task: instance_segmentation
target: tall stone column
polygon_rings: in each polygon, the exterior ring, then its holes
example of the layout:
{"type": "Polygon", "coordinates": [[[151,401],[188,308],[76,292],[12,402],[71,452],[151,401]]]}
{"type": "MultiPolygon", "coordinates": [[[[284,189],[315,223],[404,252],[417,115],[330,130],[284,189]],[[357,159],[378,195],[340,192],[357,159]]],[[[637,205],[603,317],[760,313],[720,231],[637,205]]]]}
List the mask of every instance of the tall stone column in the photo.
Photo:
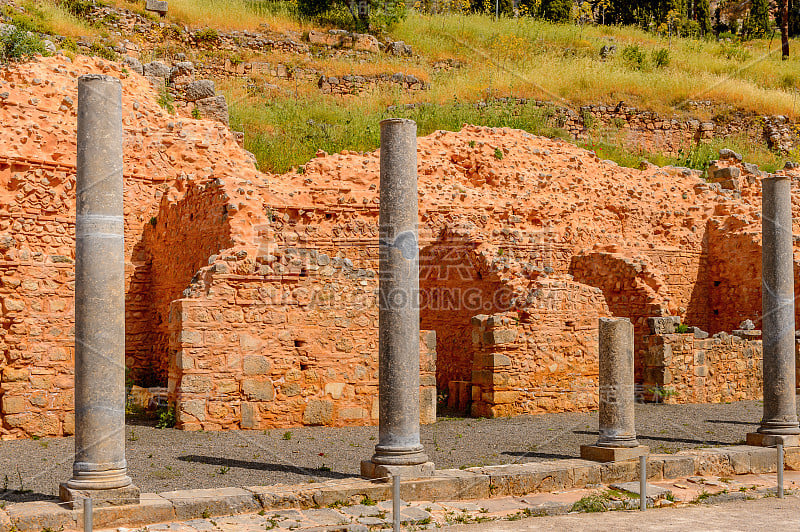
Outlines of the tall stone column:
{"type": "Polygon", "coordinates": [[[791,202],[791,181],[788,176],[776,175],[762,179],[762,336],[763,358],[763,418],[757,432],[747,435],[748,445],[774,445],[778,443],[797,445],[800,429],[797,416],[795,386],[795,355],[794,351],[795,331],[793,246],[791,202]]]}
{"type": "Polygon", "coordinates": [[[433,463],[429,462],[420,441],[420,418],[419,395],[420,380],[419,325],[419,269],[416,122],[404,119],[390,119],[381,121],[380,173],[379,270],[379,440],[371,460],[362,462],[362,475],[373,478],[398,474],[405,477],[429,476],[433,470],[433,463]]]}
{"type": "Polygon", "coordinates": [[[581,447],[581,458],[600,461],[615,461],[629,459],[648,453],[649,449],[640,445],[636,437],[635,425],[634,362],[634,345],[633,326],[628,318],[599,318],[599,439],[595,445],[581,447]]]}
{"type": "Polygon", "coordinates": [[[83,75],[78,82],[77,174],[75,293],[75,456],[72,479],[61,485],[61,497],[79,507],[84,497],[91,497],[97,506],[127,504],[138,501],[139,491],[128,476],[125,452],[125,321],[123,195],[123,163],[121,85],[118,79],[103,75],[83,75]]]}

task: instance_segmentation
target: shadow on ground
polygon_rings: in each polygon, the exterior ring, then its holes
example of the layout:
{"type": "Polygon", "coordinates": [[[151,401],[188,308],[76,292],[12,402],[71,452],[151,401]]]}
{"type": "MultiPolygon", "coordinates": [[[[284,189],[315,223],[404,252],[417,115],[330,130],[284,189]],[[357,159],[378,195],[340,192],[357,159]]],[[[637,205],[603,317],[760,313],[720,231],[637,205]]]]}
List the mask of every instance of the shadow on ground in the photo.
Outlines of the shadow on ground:
{"type": "Polygon", "coordinates": [[[357,478],[361,478],[356,475],[348,474],[334,471],[324,468],[304,468],[292,465],[261,462],[197,455],[178,456],[178,460],[186,462],[194,462],[223,467],[231,467],[265,471],[292,473],[306,475],[312,477],[321,477],[334,479],[357,478]]]}

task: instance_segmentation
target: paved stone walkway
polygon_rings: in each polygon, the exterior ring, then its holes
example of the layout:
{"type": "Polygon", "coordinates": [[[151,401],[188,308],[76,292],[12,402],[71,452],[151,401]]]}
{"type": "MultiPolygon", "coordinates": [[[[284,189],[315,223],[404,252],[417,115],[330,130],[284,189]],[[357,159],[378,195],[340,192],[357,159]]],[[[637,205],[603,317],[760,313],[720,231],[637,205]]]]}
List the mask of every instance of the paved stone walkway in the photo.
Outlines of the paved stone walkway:
{"type": "Polygon", "coordinates": [[[800,497],[793,495],[782,500],[773,497],[744,501],[733,501],[712,505],[701,505],[644,512],[635,511],[586,514],[575,514],[527,519],[512,523],[498,522],[450,527],[446,530],[468,532],[492,531],[497,532],[525,532],[529,531],[546,532],[595,532],[599,530],[612,530],[616,532],[636,532],[647,531],[670,532],[749,532],[766,530],[773,531],[795,531],[800,529],[800,497]]]}
{"type": "MultiPolygon", "coordinates": [[[[766,497],[774,501],[775,474],[738,475],[734,478],[710,476],[695,476],[684,479],[652,482],[648,484],[649,506],[660,507],[646,512],[605,512],[584,528],[572,528],[583,526],[580,514],[568,512],[604,509],[620,510],[639,508],[638,496],[623,491],[616,485],[595,485],[588,489],[578,489],[516,497],[506,497],[469,501],[414,502],[403,505],[401,516],[406,530],[421,530],[460,525],[484,525],[479,530],[539,530],[541,525],[543,530],[589,530],[600,525],[615,530],[638,530],[636,521],[644,516],[661,526],[661,530],[708,530],[686,525],[691,521],[670,519],[669,523],[682,522],[683,528],[664,528],[666,515],[662,507],[676,507],[670,514],[680,515],[684,512],[696,513],[695,504],[720,503],[732,500],[739,504],[746,500],[766,497]],[[619,522],[619,527],[606,524],[619,522]],[[539,516],[531,521],[526,518],[539,516]]],[[[151,525],[139,528],[123,528],[105,529],[120,532],[250,532],[269,530],[349,530],[354,532],[392,528],[392,501],[375,502],[367,500],[357,505],[334,505],[328,508],[271,511],[227,517],[214,517],[151,525]]],[[[785,486],[789,490],[800,488],[800,472],[786,471],[785,486]]],[[[790,529],[800,529],[800,510],[795,510],[795,527],[790,529]]],[[[798,496],[790,493],[787,500],[799,501],[798,496]]],[[[626,486],[630,491],[638,491],[637,486],[626,486]]]]}

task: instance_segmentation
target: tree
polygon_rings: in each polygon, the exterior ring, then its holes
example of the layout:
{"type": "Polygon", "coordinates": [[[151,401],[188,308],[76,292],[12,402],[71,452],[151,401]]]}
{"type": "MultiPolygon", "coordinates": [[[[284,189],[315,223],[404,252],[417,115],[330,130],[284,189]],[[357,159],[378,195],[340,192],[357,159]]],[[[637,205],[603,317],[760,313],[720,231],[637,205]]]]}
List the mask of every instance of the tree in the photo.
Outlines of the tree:
{"type": "Polygon", "coordinates": [[[771,25],[769,9],[769,0],[752,0],[749,12],[742,30],[744,36],[750,38],[762,38],[771,33],[771,25]]]}
{"type": "Polygon", "coordinates": [[[782,60],[788,60],[790,52],[789,43],[789,28],[788,30],[789,22],[789,0],[781,0],[780,5],[780,22],[782,46],[782,60]]]}
{"type": "Polygon", "coordinates": [[[705,35],[712,31],[711,17],[710,14],[710,4],[709,0],[697,0],[695,7],[695,19],[699,26],[701,34],[705,35]]]}
{"type": "Polygon", "coordinates": [[[569,22],[571,19],[571,13],[573,4],[572,0],[542,0],[540,8],[540,15],[545,19],[549,21],[558,23],[569,22]]]}

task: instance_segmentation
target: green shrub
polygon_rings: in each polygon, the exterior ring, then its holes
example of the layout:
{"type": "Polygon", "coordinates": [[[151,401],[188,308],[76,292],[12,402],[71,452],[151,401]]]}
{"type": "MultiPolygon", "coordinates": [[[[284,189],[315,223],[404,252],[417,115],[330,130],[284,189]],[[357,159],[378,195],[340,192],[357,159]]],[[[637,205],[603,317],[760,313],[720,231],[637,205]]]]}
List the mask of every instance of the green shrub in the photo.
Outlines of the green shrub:
{"type": "Polygon", "coordinates": [[[159,407],[156,413],[156,428],[173,428],[177,422],[176,417],[176,413],[174,407],[168,405],[159,407]]]}
{"type": "Polygon", "coordinates": [[[202,43],[211,44],[216,43],[219,39],[219,34],[217,30],[213,28],[204,28],[206,29],[199,30],[195,33],[195,37],[198,42],[202,43]]]}
{"type": "Polygon", "coordinates": [[[119,54],[117,54],[111,46],[107,45],[97,42],[92,44],[89,50],[90,54],[106,59],[110,61],[119,61],[119,54]]]}
{"type": "Polygon", "coordinates": [[[162,85],[159,92],[158,104],[163,108],[170,114],[175,114],[175,109],[173,104],[174,102],[174,98],[166,85],[162,85]]]}
{"type": "Polygon", "coordinates": [[[12,30],[0,34],[0,62],[5,63],[16,61],[24,61],[30,59],[33,55],[38,54],[45,55],[46,51],[42,40],[28,31],[16,27],[12,30]]]}
{"type": "Polygon", "coordinates": [[[93,2],[90,0],[57,0],[56,4],[75,16],[81,18],[88,18],[91,14],[93,6],[93,2]]]}
{"type": "Polygon", "coordinates": [[[627,45],[622,52],[622,57],[626,65],[633,70],[644,70],[647,66],[647,58],[645,52],[636,45],[627,45]]]}
{"type": "Polygon", "coordinates": [[[571,17],[572,4],[573,4],[572,0],[542,0],[540,7],[540,13],[541,17],[548,21],[559,23],[569,22],[571,17]]]}
{"type": "Polygon", "coordinates": [[[669,66],[670,62],[670,53],[668,49],[663,48],[658,50],[654,50],[652,54],[652,61],[655,67],[658,68],[669,66]]]}

